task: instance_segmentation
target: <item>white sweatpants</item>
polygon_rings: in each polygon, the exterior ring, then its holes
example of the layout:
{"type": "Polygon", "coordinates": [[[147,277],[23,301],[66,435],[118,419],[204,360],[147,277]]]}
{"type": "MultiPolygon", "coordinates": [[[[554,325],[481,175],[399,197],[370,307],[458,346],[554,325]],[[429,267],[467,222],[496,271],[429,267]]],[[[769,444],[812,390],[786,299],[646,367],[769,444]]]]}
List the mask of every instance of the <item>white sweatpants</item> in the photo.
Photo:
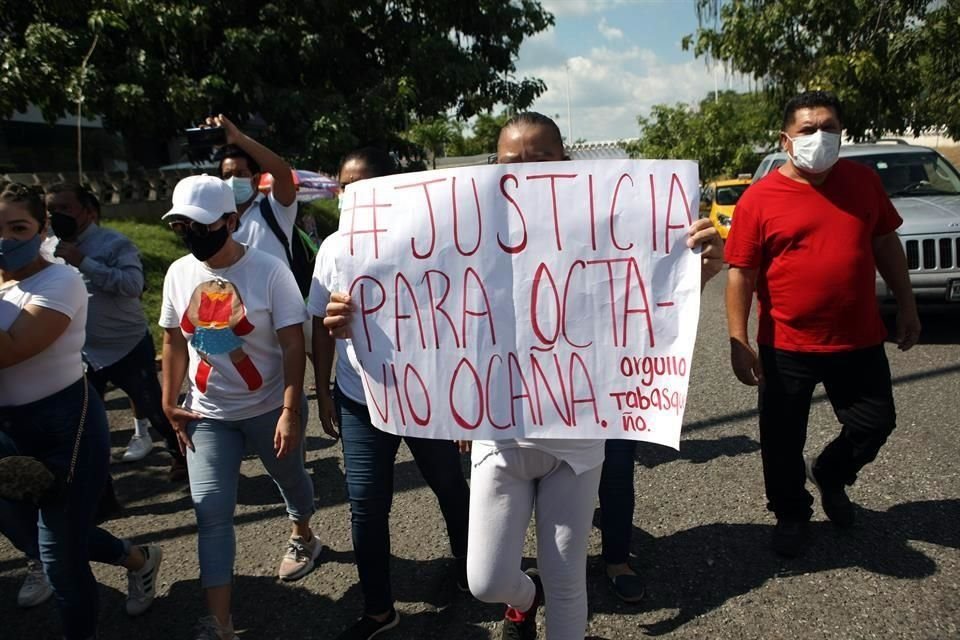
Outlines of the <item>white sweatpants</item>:
{"type": "Polygon", "coordinates": [[[474,596],[485,602],[501,602],[522,611],[529,609],[535,599],[535,587],[532,580],[520,570],[526,531],[535,505],[538,566],[545,593],[546,639],[551,640],[580,640],[584,638],[587,623],[586,552],[601,472],[600,465],[577,476],[568,464],[543,451],[527,448],[516,448],[499,451],[473,449],[467,565],[469,586],[474,596]]]}

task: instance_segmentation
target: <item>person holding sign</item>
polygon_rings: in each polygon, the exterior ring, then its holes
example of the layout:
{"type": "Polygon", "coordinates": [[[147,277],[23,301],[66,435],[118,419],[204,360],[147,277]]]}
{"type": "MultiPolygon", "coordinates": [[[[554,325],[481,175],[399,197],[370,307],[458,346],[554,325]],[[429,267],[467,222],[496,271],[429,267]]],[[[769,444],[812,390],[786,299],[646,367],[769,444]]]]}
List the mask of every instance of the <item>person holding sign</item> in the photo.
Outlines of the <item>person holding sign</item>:
{"type": "Polygon", "coordinates": [[[302,326],[307,314],[293,275],[283,262],[266,252],[237,242],[233,236],[239,221],[233,192],[225,182],[208,175],[186,177],[174,187],[172,208],[163,218],[191,251],[173,263],[165,276],[159,324],[165,329],[163,347],[163,407],[178,436],[189,470],[189,482],[198,525],[198,544],[201,581],[210,615],[199,619],[195,640],[234,640],[231,603],[235,540],[233,524],[240,466],[246,449],[254,450],[281,492],[293,528],[277,573],[281,580],[297,580],[311,571],[323,547],[309,525],[314,509],[313,485],[302,463],[307,402],[302,390],[305,358],[302,326]],[[188,390],[182,405],[177,401],[185,378],[188,390]]]}
{"type": "Polygon", "coordinates": [[[879,272],[898,301],[896,342],[901,350],[909,350],[919,338],[920,324],[908,274],[905,256],[896,231],[902,222],[874,170],[850,160],[838,160],[842,128],[842,105],[834,95],[820,90],[799,95],[786,104],[780,142],[788,156],[787,163],[749,188],[737,206],[737,217],[727,241],[726,260],[730,267],[726,298],[733,372],[742,383],[759,387],[759,425],[764,478],[768,507],[777,516],[771,544],[777,554],[794,558],[807,549],[813,498],[804,486],[808,478],[818,489],[825,514],[838,528],[854,524],[855,511],[845,491],[862,467],[872,461],[896,425],[890,370],[883,344],[887,334],[875,297],[875,271],[879,272]],[[822,382],[843,430],[818,456],[804,460],[803,452],[812,393],[817,383],[822,382]],[[755,290],[759,308],[758,353],[751,347],[746,327],[755,290]]]}
{"type": "MultiPolygon", "coordinates": [[[[338,638],[342,640],[365,640],[397,625],[399,621],[390,587],[390,546],[389,517],[392,501],[395,458],[401,441],[406,442],[420,471],[437,498],[446,523],[452,552],[456,560],[456,584],[460,590],[467,591],[466,567],[469,491],[461,466],[457,445],[451,441],[399,436],[380,431],[373,426],[365,399],[360,368],[351,339],[336,340],[322,327],[331,293],[341,289],[334,258],[341,235],[334,233],[326,239],[319,250],[308,305],[314,323],[313,340],[314,367],[320,418],[324,432],[342,443],[348,496],[351,508],[352,537],[360,583],[365,602],[364,615],[338,638]],[[335,351],[338,357],[333,398],[328,392],[335,351]]],[[[383,150],[364,148],[347,154],[338,172],[341,188],[360,180],[393,174],[395,170],[393,159],[383,150]]]]}
{"type": "MultiPolygon", "coordinates": [[[[587,545],[604,456],[604,440],[593,437],[564,437],[565,429],[574,425],[544,424],[539,411],[537,421],[530,419],[529,428],[557,434],[538,438],[504,435],[498,440],[473,440],[469,540],[467,558],[468,581],[471,592],[481,601],[506,603],[508,607],[502,626],[502,637],[508,639],[531,640],[537,637],[536,614],[539,607],[546,603],[547,636],[552,640],[582,640],[587,622],[587,604],[585,567],[587,545]],[[536,518],[539,571],[521,571],[525,533],[536,506],[536,518]]],[[[511,119],[501,130],[497,151],[498,164],[549,162],[567,160],[560,131],[551,119],[536,113],[522,113],[511,119]]],[[[503,422],[510,420],[512,400],[523,397],[531,401],[533,393],[542,393],[537,403],[549,403],[548,387],[541,384],[544,375],[535,356],[524,354],[533,369],[529,380],[544,387],[519,396],[503,386],[502,402],[487,403],[498,383],[489,366],[467,378],[481,381],[472,388],[483,387],[487,393],[471,415],[485,415],[488,421],[495,409],[500,423],[490,428],[506,430],[516,428],[503,422]]],[[[357,285],[358,296],[356,301],[344,292],[331,294],[323,325],[337,337],[347,337],[354,312],[370,313],[371,302],[357,285]]],[[[720,270],[719,250],[722,245],[708,221],[700,221],[688,229],[686,243],[688,247],[703,246],[703,260],[700,266],[702,282],[720,270]]],[[[528,237],[518,224],[515,235],[491,234],[502,252],[496,260],[508,271],[514,256],[521,253],[528,237]]],[[[494,195],[510,202],[511,212],[519,217],[519,209],[509,187],[519,185],[522,166],[517,171],[505,172],[498,178],[499,189],[494,195]]],[[[469,251],[455,234],[452,250],[448,244],[448,259],[430,265],[438,272],[469,251]]],[[[362,342],[385,341],[380,330],[361,317],[358,326],[363,326],[362,342]]],[[[440,402],[457,400],[452,384],[449,388],[432,390],[432,396],[440,402]]],[[[475,292],[474,301],[483,300],[483,279],[478,277],[463,286],[475,292]]],[[[504,302],[506,315],[517,324],[537,324],[528,316],[520,316],[504,302]]],[[[398,377],[416,386],[415,368],[398,366],[398,377]]],[[[477,429],[480,423],[470,424],[455,406],[451,410],[461,429],[477,429]]],[[[462,316],[487,318],[487,314],[465,304],[460,301],[462,316]]],[[[428,410],[427,406],[410,404],[410,417],[414,424],[428,410]]],[[[413,308],[398,308],[391,302],[395,318],[416,318],[413,308]]],[[[491,362],[518,362],[515,353],[487,355],[491,362]]],[[[415,241],[411,248],[416,259],[431,252],[433,243],[417,246],[415,241]]],[[[603,276],[592,282],[624,285],[630,279],[603,276]]],[[[431,182],[443,182],[444,177],[427,174],[419,184],[424,191],[431,182]]],[[[354,214],[343,224],[344,236],[349,236],[358,217],[354,214]]],[[[474,191],[473,197],[478,209],[490,194],[474,191]]],[[[464,346],[466,333],[462,330],[458,336],[449,335],[455,346],[464,346]]],[[[504,366],[501,383],[515,376],[517,369],[504,366]]],[[[438,294],[429,296],[437,313],[445,297],[438,294]]],[[[598,434],[609,425],[591,412],[598,434]]],[[[591,193],[594,177],[582,176],[586,193],[591,193]]],[[[530,282],[538,280],[525,272],[517,275],[517,281],[530,282]]],[[[628,247],[623,245],[625,264],[635,260],[628,247]]],[[[558,384],[555,399],[558,410],[567,399],[558,399],[562,387],[558,384]]],[[[469,370],[470,360],[463,356],[459,370],[469,370]]],[[[385,413],[379,415],[391,428],[403,428],[389,422],[385,413]]],[[[535,176],[526,174],[522,182],[529,185],[535,176]]],[[[605,229],[613,229],[612,218],[607,217],[605,229]]],[[[579,353],[569,357],[571,363],[578,363],[579,353]]],[[[377,192],[365,194],[367,204],[377,192]]],[[[670,228],[683,230],[689,222],[670,228]]],[[[547,214],[539,216],[540,222],[551,218],[547,214]]],[[[366,229],[370,235],[383,229],[366,229]]],[[[445,329],[455,325],[444,320],[445,329]]],[[[549,176],[538,175],[536,179],[546,180],[549,176]]],[[[486,335],[493,342],[491,328],[486,335]]],[[[348,264],[348,253],[341,258],[348,264]]],[[[554,218],[558,208],[554,199],[554,218]]],[[[443,360],[437,353],[436,364],[443,360]]],[[[534,173],[556,175],[547,171],[534,173]]],[[[463,272],[469,277],[471,267],[463,272]]],[[[401,413],[396,421],[402,423],[401,413]]]]}

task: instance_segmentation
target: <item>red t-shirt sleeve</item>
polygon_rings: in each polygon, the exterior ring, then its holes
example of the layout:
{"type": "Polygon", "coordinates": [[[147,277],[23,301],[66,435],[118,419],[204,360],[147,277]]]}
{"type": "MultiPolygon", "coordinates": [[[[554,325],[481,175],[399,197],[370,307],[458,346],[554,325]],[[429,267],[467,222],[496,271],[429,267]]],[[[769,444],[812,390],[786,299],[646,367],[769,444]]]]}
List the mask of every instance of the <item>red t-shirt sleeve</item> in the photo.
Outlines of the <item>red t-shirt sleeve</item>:
{"type": "Polygon", "coordinates": [[[873,236],[882,236],[893,232],[902,225],[903,220],[895,208],[886,192],[880,179],[873,171],[870,172],[872,187],[876,194],[878,206],[878,216],[873,231],[873,236]]]}
{"type": "Polygon", "coordinates": [[[725,245],[725,262],[734,268],[755,269],[760,267],[762,256],[762,235],[758,216],[754,207],[753,199],[746,197],[749,193],[749,189],[741,201],[735,207],[733,221],[725,245]]]}

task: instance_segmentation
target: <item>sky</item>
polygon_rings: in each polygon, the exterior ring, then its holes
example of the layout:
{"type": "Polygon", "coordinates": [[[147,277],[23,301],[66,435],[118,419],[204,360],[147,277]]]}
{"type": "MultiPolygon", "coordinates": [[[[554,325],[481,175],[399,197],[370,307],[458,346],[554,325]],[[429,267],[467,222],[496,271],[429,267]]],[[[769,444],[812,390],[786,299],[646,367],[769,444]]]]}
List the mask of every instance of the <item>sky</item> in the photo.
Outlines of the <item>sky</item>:
{"type": "Polygon", "coordinates": [[[742,76],[729,76],[719,67],[716,73],[706,60],[682,50],[682,36],[696,32],[697,19],[693,0],[541,0],[541,4],[555,16],[556,25],[522,43],[517,62],[517,77],[538,77],[546,83],[547,89],[530,108],[555,118],[567,140],[585,139],[595,141],[631,138],[638,136],[637,115],[647,115],[654,104],[680,102],[697,103],[714,89],[715,75],[719,88],[745,90],[748,84],[742,76]],[[567,106],[568,94],[570,103],[569,118],[567,106]]]}

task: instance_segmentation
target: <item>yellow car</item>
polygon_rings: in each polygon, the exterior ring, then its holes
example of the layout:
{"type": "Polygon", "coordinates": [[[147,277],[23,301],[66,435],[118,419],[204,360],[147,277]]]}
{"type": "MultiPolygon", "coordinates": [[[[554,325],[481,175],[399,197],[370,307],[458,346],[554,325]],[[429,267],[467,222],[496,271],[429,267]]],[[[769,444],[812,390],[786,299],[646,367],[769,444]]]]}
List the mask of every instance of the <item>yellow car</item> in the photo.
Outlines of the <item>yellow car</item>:
{"type": "Polygon", "coordinates": [[[700,207],[700,216],[709,218],[722,238],[726,239],[732,221],[734,208],[740,197],[751,183],[751,178],[736,178],[738,179],[720,180],[708,183],[701,192],[700,207]]]}

